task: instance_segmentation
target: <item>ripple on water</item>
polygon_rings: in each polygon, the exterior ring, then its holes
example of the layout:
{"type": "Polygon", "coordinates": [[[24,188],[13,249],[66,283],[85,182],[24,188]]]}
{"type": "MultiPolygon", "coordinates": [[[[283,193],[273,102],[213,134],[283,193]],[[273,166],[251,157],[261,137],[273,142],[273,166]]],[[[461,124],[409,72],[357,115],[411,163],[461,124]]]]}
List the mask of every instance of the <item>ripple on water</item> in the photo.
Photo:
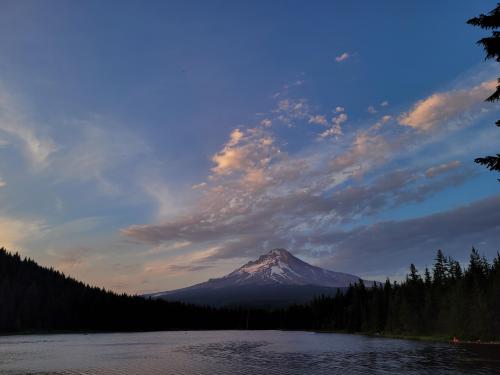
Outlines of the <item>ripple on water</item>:
{"type": "Polygon", "coordinates": [[[349,335],[327,334],[312,334],[303,332],[254,331],[220,331],[216,332],[166,332],[123,334],[71,335],[40,336],[33,340],[20,337],[0,338],[0,373],[8,375],[15,374],[69,374],[92,375],[169,374],[260,374],[271,375],[294,374],[382,374],[450,374],[477,375],[500,374],[500,362],[495,355],[485,356],[468,348],[444,344],[416,342],[349,335]]]}

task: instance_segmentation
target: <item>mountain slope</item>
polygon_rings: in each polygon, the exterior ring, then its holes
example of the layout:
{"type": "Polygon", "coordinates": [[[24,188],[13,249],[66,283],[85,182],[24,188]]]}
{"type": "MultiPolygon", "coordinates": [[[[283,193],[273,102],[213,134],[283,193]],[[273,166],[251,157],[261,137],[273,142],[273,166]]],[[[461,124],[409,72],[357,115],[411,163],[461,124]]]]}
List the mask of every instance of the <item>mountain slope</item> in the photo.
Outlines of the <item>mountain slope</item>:
{"type": "MultiPolygon", "coordinates": [[[[227,275],[223,277],[209,280],[186,288],[152,294],[151,297],[186,302],[219,306],[226,305],[248,305],[266,307],[306,302],[319,295],[335,295],[338,289],[344,289],[361,280],[357,276],[345,273],[326,270],[309,264],[299,259],[284,249],[275,249],[253,261],[251,261],[227,275]]],[[[373,285],[372,281],[364,281],[367,286],[373,285]]]]}

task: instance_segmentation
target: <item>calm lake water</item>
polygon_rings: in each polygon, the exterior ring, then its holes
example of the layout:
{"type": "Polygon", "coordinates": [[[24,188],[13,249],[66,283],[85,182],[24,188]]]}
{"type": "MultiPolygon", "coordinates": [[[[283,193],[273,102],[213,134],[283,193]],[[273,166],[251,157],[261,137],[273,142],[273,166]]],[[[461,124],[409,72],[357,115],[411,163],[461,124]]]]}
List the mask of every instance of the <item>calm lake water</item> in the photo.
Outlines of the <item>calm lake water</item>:
{"type": "Polygon", "coordinates": [[[494,351],[435,343],[429,343],[340,334],[272,331],[208,331],[190,332],[162,332],[140,333],[39,335],[0,337],[0,374],[191,374],[383,374],[500,374],[500,359],[494,351]]]}

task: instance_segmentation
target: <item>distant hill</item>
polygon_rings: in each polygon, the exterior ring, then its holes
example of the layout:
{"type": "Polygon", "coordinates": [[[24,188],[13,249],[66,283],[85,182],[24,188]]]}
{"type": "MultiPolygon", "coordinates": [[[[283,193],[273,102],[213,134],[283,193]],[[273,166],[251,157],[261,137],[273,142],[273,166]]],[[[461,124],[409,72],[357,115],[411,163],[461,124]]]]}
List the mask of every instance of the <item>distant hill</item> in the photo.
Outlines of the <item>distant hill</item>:
{"type": "MultiPolygon", "coordinates": [[[[311,265],[299,259],[284,249],[274,249],[223,277],[209,280],[205,282],[182,289],[151,294],[151,298],[158,298],[173,301],[180,301],[203,305],[220,306],[248,306],[265,308],[270,307],[280,307],[293,304],[306,303],[318,296],[333,296],[340,290],[344,290],[361,280],[358,276],[340,272],[336,272],[311,265]]],[[[371,286],[375,282],[363,280],[366,286],[371,286]]]]}

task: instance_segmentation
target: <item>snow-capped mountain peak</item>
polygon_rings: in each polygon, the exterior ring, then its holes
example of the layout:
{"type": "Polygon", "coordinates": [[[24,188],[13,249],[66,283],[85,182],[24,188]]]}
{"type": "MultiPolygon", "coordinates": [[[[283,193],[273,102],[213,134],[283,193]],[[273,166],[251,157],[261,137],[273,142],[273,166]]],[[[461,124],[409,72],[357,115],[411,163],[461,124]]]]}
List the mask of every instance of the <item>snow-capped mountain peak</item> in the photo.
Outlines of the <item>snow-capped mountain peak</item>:
{"type": "MultiPolygon", "coordinates": [[[[359,277],[350,274],[323,269],[309,264],[299,259],[286,250],[277,248],[272,250],[253,261],[249,262],[225,276],[217,278],[189,287],[177,290],[152,294],[152,298],[163,298],[190,301],[210,296],[217,300],[223,296],[230,295],[232,299],[242,291],[248,292],[258,290],[262,293],[280,288],[289,293],[292,288],[296,287],[300,290],[306,290],[301,288],[323,288],[322,293],[331,288],[345,288],[360,281],[359,277]]],[[[369,288],[374,283],[370,281],[364,281],[369,288]]]]}
{"type": "Polygon", "coordinates": [[[250,276],[270,270],[270,274],[283,275],[285,271],[283,270],[289,269],[288,264],[289,260],[292,256],[287,250],[283,249],[275,249],[258,258],[256,261],[251,261],[246,264],[235,271],[228,276],[235,274],[247,274],[250,276]]]}
{"type": "Polygon", "coordinates": [[[229,281],[234,285],[247,285],[251,284],[260,285],[276,284],[287,285],[316,285],[338,287],[344,287],[359,281],[357,276],[326,270],[309,264],[295,257],[288,251],[284,249],[274,249],[261,256],[257,260],[249,262],[219,280],[229,281]]]}

